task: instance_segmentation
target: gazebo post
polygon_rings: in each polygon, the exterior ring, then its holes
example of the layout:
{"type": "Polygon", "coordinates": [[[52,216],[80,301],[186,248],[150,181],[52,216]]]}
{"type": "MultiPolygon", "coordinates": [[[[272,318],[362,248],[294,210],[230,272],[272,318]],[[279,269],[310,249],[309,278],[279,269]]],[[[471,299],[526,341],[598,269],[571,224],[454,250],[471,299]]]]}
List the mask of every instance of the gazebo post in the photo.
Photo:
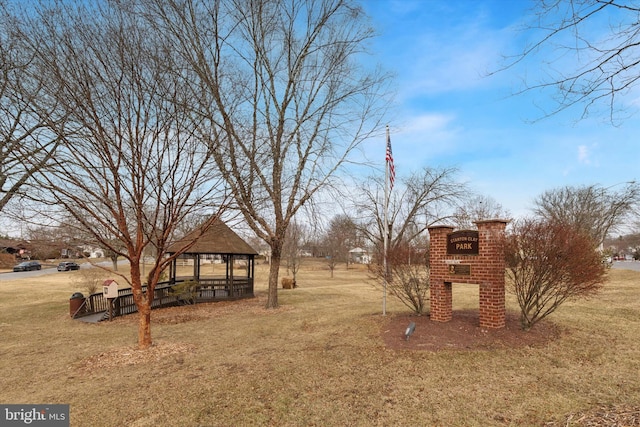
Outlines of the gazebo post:
{"type": "Polygon", "coordinates": [[[229,275],[228,279],[227,279],[230,284],[230,291],[232,296],[235,296],[234,277],[233,268],[234,260],[234,256],[232,253],[229,258],[230,261],[229,266],[229,275]]]}

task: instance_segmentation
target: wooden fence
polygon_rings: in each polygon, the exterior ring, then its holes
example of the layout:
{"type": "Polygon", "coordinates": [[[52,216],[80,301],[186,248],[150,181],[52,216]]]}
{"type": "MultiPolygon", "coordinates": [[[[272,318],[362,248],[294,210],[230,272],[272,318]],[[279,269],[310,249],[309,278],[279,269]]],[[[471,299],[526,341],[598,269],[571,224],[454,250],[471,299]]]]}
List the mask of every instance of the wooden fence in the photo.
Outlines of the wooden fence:
{"type": "MultiPolygon", "coordinates": [[[[230,300],[245,298],[250,298],[254,296],[252,278],[230,280],[224,279],[201,279],[194,286],[175,288],[179,284],[186,282],[186,280],[178,280],[174,283],[168,282],[157,283],[154,293],[154,298],[152,302],[152,309],[166,307],[204,302],[230,300]]],[[[101,292],[89,295],[71,317],[76,318],[101,313],[108,315],[109,303],[101,292]]],[[[132,289],[118,289],[118,297],[114,299],[112,316],[119,316],[137,312],[137,307],[134,302],[132,289]]],[[[143,286],[142,290],[146,292],[146,286],[143,286]]]]}

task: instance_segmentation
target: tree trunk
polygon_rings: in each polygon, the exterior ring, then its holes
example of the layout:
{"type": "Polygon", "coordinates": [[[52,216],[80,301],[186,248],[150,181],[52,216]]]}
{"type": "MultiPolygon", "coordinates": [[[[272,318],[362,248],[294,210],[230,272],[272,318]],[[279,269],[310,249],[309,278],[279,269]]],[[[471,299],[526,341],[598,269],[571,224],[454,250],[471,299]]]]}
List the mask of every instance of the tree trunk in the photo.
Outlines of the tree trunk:
{"type": "Polygon", "coordinates": [[[267,309],[278,308],[278,284],[279,270],[281,262],[281,247],[271,247],[271,260],[269,274],[268,297],[266,307],[267,309]]]}
{"type": "Polygon", "coordinates": [[[138,342],[138,349],[143,350],[150,348],[152,344],[151,333],[151,321],[150,316],[151,312],[150,307],[146,306],[139,312],[138,342]]]}
{"type": "Polygon", "coordinates": [[[143,294],[139,259],[131,260],[131,284],[133,293],[134,301],[137,307],[139,316],[138,331],[138,348],[142,350],[150,348],[152,344],[151,333],[151,307],[154,296],[154,287],[148,282],[146,293],[143,294]]]}

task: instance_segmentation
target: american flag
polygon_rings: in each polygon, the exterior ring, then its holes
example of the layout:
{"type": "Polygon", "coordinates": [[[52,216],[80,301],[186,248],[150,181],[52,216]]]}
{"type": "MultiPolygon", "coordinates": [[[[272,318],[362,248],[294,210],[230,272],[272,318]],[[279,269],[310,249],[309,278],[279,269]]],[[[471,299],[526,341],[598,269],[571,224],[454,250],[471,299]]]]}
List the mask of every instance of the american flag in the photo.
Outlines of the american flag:
{"type": "Polygon", "coordinates": [[[387,134],[386,157],[386,162],[388,167],[389,175],[390,189],[393,189],[395,178],[395,171],[392,152],[390,137],[388,127],[387,128],[387,134]]]}

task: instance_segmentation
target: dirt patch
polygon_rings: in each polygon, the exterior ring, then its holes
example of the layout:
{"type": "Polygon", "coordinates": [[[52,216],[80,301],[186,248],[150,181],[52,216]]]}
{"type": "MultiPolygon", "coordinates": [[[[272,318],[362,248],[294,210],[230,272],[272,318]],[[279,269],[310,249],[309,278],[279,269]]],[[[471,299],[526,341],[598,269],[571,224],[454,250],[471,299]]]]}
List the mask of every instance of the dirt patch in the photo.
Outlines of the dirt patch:
{"type": "Polygon", "coordinates": [[[518,314],[508,313],[506,317],[506,327],[498,329],[486,329],[479,326],[478,311],[454,311],[451,322],[441,322],[431,321],[429,316],[401,315],[390,315],[383,324],[381,333],[387,348],[395,350],[410,350],[439,351],[443,350],[466,351],[529,347],[536,347],[544,345],[560,336],[561,331],[559,327],[550,322],[544,320],[539,322],[528,332],[521,329],[518,314]],[[407,341],[405,333],[411,321],[417,325],[407,341]]]}
{"type": "Polygon", "coordinates": [[[173,343],[161,342],[153,344],[151,348],[145,350],[141,350],[131,346],[112,349],[107,352],[103,352],[85,359],[80,363],[79,368],[86,372],[91,372],[96,369],[111,368],[126,366],[136,365],[144,363],[166,361],[167,356],[175,356],[179,359],[183,355],[195,350],[195,345],[183,343],[173,343]]]}

